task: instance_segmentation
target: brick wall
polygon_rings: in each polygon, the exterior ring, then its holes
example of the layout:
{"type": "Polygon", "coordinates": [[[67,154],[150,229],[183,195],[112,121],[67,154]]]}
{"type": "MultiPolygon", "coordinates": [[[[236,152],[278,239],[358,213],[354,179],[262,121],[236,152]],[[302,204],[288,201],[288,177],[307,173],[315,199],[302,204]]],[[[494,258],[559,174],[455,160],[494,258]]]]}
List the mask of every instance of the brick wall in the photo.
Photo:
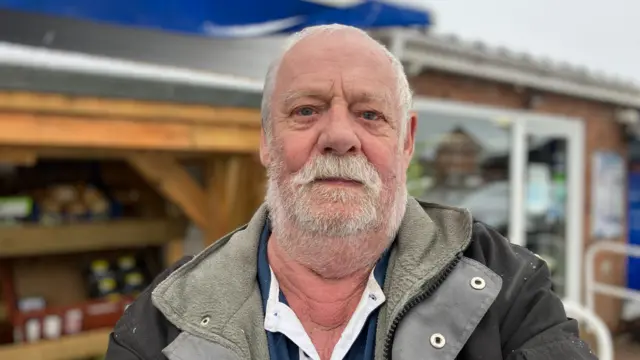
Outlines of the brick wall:
{"type": "MultiPolygon", "coordinates": [[[[586,137],[585,160],[585,178],[584,239],[585,249],[592,240],[590,236],[591,176],[591,156],[595,150],[608,150],[617,152],[626,158],[626,148],[620,127],[614,120],[614,106],[607,104],[595,102],[542,92],[535,92],[537,101],[531,101],[534,92],[517,86],[433,71],[427,71],[409,80],[416,95],[505,108],[527,110],[536,112],[581,118],[585,124],[586,137]]],[[[596,267],[600,272],[598,279],[615,284],[624,284],[624,261],[618,256],[601,256],[596,267]]],[[[597,312],[613,330],[618,328],[621,302],[600,296],[596,301],[597,312]]],[[[614,241],[626,242],[626,235],[614,241]]]]}

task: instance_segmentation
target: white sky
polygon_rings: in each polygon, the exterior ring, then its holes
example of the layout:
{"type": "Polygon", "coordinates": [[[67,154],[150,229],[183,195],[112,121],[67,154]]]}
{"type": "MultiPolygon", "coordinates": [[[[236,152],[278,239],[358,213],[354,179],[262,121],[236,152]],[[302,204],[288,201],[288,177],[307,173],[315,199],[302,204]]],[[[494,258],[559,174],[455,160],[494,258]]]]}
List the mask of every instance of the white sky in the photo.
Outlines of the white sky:
{"type": "Polygon", "coordinates": [[[633,0],[531,0],[410,0],[415,3],[423,3],[433,10],[436,16],[435,32],[454,34],[466,40],[479,40],[493,46],[504,46],[514,51],[523,51],[536,56],[547,57],[556,61],[564,61],[608,74],[625,78],[640,83],[640,1],[633,0]]]}

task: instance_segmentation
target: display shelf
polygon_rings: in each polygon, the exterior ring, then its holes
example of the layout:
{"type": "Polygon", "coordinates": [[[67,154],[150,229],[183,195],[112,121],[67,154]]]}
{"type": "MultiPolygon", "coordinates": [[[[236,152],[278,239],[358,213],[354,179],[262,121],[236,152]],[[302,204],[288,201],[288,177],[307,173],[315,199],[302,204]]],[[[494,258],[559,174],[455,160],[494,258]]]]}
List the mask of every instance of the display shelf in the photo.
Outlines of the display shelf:
{"type": "Polygon", "coordinates": [[[0,258],[95,251],[125,248],[137,248],[151,246],[162,245],[183,234],[184,226],[181,222],[163,219],[156,220],[123,220],[50,226],[34,225],[0,227],[0,258]]]}
{"type": "Polygon", "coordinates": [[[41,360],[66,360],[83,358],[103,355],[106,351],[111,330],[107,328],[84,332],[76,335],[66,336],[56,340],[45,340],[30,344],[16,344],[0,346],[0,359],[18,359],[41,360]]]}

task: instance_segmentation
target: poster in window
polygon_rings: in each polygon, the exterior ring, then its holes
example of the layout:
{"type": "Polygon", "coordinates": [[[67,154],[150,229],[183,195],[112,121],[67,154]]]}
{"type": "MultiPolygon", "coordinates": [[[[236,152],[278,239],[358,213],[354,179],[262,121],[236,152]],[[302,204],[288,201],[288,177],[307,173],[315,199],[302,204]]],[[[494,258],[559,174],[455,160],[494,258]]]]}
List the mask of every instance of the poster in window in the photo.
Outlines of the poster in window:
{"type": "Polygon", "coordinates": [[[624,215],[625,205],[625,187],[626,173],[624,160],[619,154],[608,151],[598,151],[593,154],[592,163],[591,216],[591,236],[597,239],[609,239],[621,236],[623,232],[624,215]]]}

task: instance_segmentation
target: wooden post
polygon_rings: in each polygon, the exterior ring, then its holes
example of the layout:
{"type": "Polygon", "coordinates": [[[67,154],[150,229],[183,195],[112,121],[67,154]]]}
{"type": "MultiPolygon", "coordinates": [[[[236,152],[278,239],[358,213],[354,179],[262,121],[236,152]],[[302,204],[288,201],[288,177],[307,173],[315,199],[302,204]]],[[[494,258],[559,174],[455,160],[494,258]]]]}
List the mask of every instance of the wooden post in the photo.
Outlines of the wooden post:
{"type": "Polygon", "coordinates": [[[232,155],[220,156],[211,159],[208,165],[207,174],[207,201],[210,225],[207,231],[207,246],[229,232],[247,222],[257,207],[256,200],[256,192],[260,193],[260,203],[263,196],[263,176],[264,172],[261,165],[250,155],[236,154],[232,155]],[[256,191],[256,187],[261,188],[256,191]]]}
{"type": "Polygon", "coordinates": [[[185,255],[184,246],[184,239],[180,238],[174,238],[167,243],[164,248],[164,266],[169,267],[174,264],[178,261],[185,255]]]}
{"type": "Polygon", "coordinates": [[[206,202],[208,213],[209,225],[206,229],[205,246],[208,246],[225,234],[229,229],[230,214],[229,199],[233,197],[228,194],[228,184],[232,183],[227,178],[233,179],[236,175],[229,177],[229,172],[228,157],[225,155],[219,155],[210,159],[207,164],[205,173],[206,179],[206,202]]]}
{"type": "Polygon", "coordinates": [[[261,163],[257,156],[251,156],[250,159],[250,163],[249,167],[250,171],[250,177],[251,181],[250,185],[252,190],[251,194],[251,198],[249,200],[249,206],[252,213],[264,202],[266,193],[267,179],[266,170],[261,163]]]}

